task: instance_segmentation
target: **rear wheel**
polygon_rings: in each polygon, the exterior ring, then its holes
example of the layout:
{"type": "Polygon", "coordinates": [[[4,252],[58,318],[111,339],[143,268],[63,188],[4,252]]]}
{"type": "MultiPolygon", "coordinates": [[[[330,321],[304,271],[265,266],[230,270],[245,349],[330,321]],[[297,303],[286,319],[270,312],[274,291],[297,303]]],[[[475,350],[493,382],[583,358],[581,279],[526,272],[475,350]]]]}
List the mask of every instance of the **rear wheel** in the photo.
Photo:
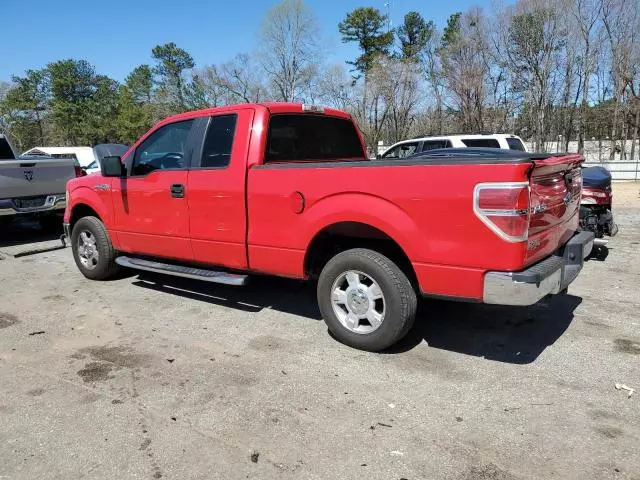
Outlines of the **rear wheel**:
{"type": "Polygon", "coordinates": [[[318,303],[323,317],[330,331],[342,342],[355,348],[372,351],[384,350],[404,337],[411,327],[415,319],[417,304],[416,293],[404,272],[386,256],[368,249],[353,249],[338,254],[327,263],[320,275],[318,285],[318,303]]]}
{"type": "Polygon", "coordinates": [[[115,262],[115,258],[117,253],[113,246],[103,223],[97,217],[83,217],[74,225],[71,237],[72,249],[76,264],[83,275],[89,279],[98,280],[103,280],[108,279],[114,276],[118,273],[120,267],[115,262]]]}

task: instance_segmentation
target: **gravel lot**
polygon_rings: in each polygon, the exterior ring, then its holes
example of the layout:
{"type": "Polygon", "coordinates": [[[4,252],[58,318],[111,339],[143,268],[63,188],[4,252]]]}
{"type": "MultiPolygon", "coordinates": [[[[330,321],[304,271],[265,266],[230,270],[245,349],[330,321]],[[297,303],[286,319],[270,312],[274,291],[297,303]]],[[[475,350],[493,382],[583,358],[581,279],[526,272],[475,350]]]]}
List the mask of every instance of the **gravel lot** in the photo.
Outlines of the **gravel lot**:
{"type": "Polygon", "coordinates": [[[259,278],[244,290],[137,274],[105,283],[87,282],[76,269],[69,248],[15,257],[15,246],[43,240],[38,231],[0,232],[0,479],[98,478],[235,479],[501,479],[640,479],[640,184],[615,184],[614,189],[619,234],[611,243],[607,261],[589,261],[567,296],[554,298],[531,308],[502,308],[424,300],[416,326],[404,343],[386,354],[369,354],[344,347],[329,336],[315,305],[314,286],[290,281],[259,278]],[[620,382],[638,390],[631,397],[614,386],[620,382]]]}

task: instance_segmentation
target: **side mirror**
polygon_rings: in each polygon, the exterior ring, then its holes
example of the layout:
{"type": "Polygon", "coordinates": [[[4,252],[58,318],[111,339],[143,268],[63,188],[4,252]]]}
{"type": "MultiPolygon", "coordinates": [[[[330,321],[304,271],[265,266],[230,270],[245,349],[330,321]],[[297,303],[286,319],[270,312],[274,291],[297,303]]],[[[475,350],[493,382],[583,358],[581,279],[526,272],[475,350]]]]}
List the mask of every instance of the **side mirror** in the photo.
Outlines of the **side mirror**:
{"type": "Polygon", "coordinates": [[[117,156],[104,156],[100,161],[100,167],[102,176],[107,177],[126,177],[126,171],[122,162],[121,157],[117,156]]]}

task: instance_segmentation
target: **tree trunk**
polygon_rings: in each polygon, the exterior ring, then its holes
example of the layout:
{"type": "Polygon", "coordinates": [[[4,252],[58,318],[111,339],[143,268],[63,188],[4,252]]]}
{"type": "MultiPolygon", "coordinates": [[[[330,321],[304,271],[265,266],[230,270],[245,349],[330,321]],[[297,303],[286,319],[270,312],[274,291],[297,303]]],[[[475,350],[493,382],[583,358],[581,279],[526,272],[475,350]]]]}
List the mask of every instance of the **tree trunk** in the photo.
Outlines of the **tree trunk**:
{"type": "Polygon", "coordinates": [[[613,112],[611,132],[610,145],[611,150],[610,153],[610,161],[613,161],[615,158],[616,142],[617,130],[618,112],[619,108],[617,95],[614,101],[614,108],[613,112]]]}
{"type": "Polygon", "coordinates": [[[622,125],[623,132],[622,145],[621,156],[621,160],[626,160],[627,156],[626,157],[626,152],[628,133],[628,123],[623,119],[627,116],[625,115],[623,116],[622,125]]]}
{"type": "MultiPolygon", "coordinates": [[[[635,159],[635,153],[636,143],[638,139],[640,126],[640,102],[636,102],[636,107],[635,122],[633,132],[631,150],[630,155],[630,159],[633,160],[635,159]]],[[[640,160],[636,159],[636,160],[640,161],[640,160]]]]}
{"type": "Polygon", "coordinates": [[[43,122],[37,109],[36,107],[36,120],[38,125],[39,135],[39,139],[40,145],[44,146],[45,145],[44,138],[43,126],[43,122]]]}

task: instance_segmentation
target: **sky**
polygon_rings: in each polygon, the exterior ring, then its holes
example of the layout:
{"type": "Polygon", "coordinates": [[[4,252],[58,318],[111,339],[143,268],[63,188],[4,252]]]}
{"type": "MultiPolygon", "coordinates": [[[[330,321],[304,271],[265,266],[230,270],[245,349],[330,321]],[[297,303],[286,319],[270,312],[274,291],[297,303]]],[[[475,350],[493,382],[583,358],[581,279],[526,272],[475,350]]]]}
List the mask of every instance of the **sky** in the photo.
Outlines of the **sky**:
{"type": "MultiPolygon", "coordinates": [[[[228,61],[238,53],[254,51],[258,45],[260,25],[265,12],[278,0],[171,0],[110,0],[106,2],[89,0],[0,0],[3,47],[0,56],[0,81],[9,81],[12,75],[22,75],[26,69],[38,69],[53,61],[70,58],[87,60],[96,67],[97,72],[122,81],[132,69],[143,63],[152,64],[151,50],[155,45],[174,42],[193,56],[197,67],[228,61]]],[[[337,26],[350,10],[363,6],[373,6],[385,11],[387,0],[305,0],[318,18],[329,63],[341,63],[358,55],[356,46],[342,44],[337,26]]],[[[467,9],[472,6],[490,7],[490,0],[393,0],[390,7],[393,24],[398,25],[407,11],[415,10],[442,28],[450,14],[467,9]]]]}

